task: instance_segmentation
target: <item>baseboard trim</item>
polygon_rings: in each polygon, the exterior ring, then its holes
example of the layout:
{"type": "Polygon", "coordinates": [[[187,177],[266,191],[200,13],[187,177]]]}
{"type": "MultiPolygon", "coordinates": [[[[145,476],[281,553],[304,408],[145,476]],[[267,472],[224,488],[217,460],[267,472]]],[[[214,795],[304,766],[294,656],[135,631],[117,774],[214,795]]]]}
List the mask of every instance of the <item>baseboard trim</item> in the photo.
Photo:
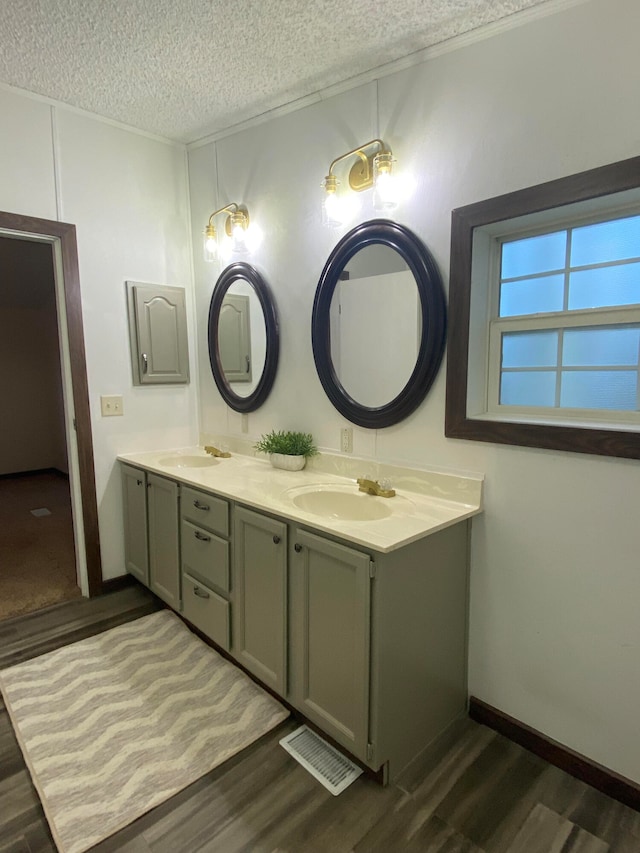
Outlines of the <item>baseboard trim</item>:
{"type": "Polygon", "coordinates": [[[578,779],[637,811],[640,811],[640,785],[630,780],[553,740],[536,730],[480,700],[470,696],[469,707],[469,715],[474,721],[486,725],[578,779]]]}
{"type": "Polygon", "coordinates": [[[106,580],[102,580],[102,585],[101,594],[105,594],[118,591],[127,587],[131,586],[136,582],[133,576],[127,573],[127,574],[106,580]]]}

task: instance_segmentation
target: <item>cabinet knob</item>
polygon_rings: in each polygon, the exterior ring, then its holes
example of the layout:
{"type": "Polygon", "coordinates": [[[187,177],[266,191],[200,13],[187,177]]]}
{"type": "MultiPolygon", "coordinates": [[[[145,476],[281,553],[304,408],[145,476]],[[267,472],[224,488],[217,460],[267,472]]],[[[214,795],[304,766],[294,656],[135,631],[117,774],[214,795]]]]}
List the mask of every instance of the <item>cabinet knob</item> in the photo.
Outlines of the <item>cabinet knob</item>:
{"type": "Polygon", "coordinates": [[[298,543],[297,542],[294,546],[294,550],[298,553],[300,553],[302,550],[302,545],[298,543]]]}
{"type": "Polygon", "coordinates": [[[138,479],[137,480],[137,484],[138,486],[142,485],[142,480],[138,479]]]}
{"type": "Polygon", "coordinates": [[[274,534],[273,539],[274,544],[279,544],[281,540],[280,536],[274,534]]]}
{"type": "Polygon", "coordinates": [[[205,599],[209,599],[210,597],[209,593],[196,586],[194,586],[193,591],[196,596],[205,599]]]}

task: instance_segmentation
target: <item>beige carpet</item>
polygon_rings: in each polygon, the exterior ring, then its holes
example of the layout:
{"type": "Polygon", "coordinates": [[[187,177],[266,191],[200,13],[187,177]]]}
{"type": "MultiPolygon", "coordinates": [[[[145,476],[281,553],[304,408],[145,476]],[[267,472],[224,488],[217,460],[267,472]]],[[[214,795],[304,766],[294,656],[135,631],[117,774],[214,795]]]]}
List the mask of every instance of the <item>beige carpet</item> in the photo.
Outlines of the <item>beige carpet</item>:
{"type": "Polygon", "coordinates": [[[69,484],[67,478],[52,472],[39,472],[30,475],[0,478],[0,619],[14,617],[80,596],[80,591],[76,584],[76,572],[69,484]],[[50,515],[33,516],[31,510],[49,509],[50,515]]]}
{"type": "Polygon", "coordinates": [[[58,848],[65,853],[81,853],[161,803],[263,735],[289,715],[287,710],[243,673],[196,637],[171,611],[163,610],[0,672],[0,688],[58,848]]]}

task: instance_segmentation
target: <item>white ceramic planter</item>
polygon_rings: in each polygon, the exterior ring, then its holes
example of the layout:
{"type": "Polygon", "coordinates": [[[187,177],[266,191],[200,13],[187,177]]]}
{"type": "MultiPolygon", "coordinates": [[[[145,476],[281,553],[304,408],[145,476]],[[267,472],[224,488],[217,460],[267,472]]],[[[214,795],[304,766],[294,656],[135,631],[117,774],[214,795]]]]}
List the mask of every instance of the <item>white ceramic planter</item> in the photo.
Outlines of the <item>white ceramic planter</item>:
{"type": "Polygon", "coordinates": [[[288,455],[276,453],[272,453],[270,456],[271,465],[276,468],[293,471],[301,470],[305,467],[306,461],[306,457],[299,455],[288,455]]]}

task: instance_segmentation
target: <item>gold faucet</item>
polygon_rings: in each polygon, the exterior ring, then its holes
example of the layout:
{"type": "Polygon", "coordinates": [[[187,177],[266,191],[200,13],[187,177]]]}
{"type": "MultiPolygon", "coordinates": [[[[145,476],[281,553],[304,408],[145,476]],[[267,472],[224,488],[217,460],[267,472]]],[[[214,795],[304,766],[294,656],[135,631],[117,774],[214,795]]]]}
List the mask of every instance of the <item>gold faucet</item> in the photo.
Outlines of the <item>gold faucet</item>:
{"type": "Polygon", "coordinates": [[[206,453],[218,458],[227,458],[231,457],[231,453],[225,449],[224,451],[219,449],[214,446],[209,445],[203,447],[206,453]]]}
{"type": "Polygon", "coordinates": [[[377,480],[373,480],[366,478],[358,478],[357,482],[359,486],[359,491],[372,495],[388,498],[394,497],[396,493],[394,489],[388,488],[383,488],[377,480]]]}

